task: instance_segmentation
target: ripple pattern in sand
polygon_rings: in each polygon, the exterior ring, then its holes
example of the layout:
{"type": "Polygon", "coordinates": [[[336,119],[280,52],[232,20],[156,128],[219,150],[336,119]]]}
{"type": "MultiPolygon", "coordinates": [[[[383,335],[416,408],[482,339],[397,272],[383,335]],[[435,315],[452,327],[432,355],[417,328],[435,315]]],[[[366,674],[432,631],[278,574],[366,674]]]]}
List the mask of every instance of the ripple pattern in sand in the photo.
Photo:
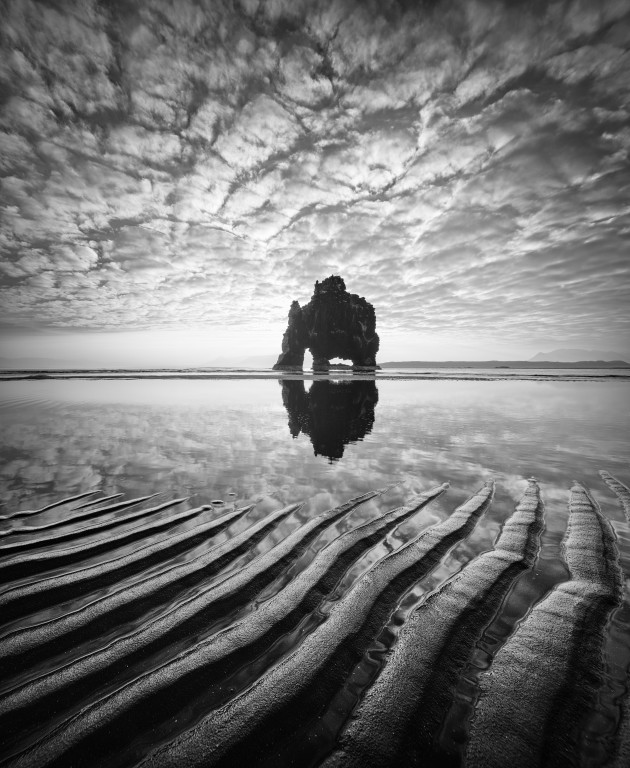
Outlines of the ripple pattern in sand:
{"type": "MultiPolygon", "coordinates": [[[[448,484],[436,486],[392,509],[382,505],[390,488],[377,489],[308,518],[299,502],[258,515],[254,506],[206,505],[188,509],[183,498],[157,503],[151,496],[127,500],[85,493],[44,508],[4,516],[0,533],[0,673],[0,764],[18,766],[375,766],[459,766],[626,765],[630,754],[630,695],[610,678],[610,654],[628,614],[616,533],[586,488],[576,483],[567,493],[569,516],[562,549],[567,569],[535,587],[535,564],[544,554],[545,492],[533,478],[490,549],[452,567],[451,552],[464,545],[491,506],[496,486],[489,480],[444,519],[409,536],[393,539],[395,532],[448,492],[448,484]],[[522,611],[523,595],[529,595],[529,609],[522,611]]],[[[628,513],[628,488],[604,470],[600,476],[628,513]]]]}

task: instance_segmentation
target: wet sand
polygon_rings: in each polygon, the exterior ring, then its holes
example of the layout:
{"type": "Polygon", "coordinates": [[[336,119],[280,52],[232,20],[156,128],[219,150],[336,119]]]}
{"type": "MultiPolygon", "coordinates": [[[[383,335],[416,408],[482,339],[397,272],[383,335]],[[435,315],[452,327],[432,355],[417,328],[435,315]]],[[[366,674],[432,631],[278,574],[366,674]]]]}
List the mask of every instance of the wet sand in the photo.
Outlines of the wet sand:
{"type": "MultiPolygon", "coordinates": [[[[627,558],[628,541],[616,533],[587,488],[576,482],[567,492],[568,520],[554,568],[545,563],[545,487],[532,478],[491,546],[453,569],[448,563],[452,549],[465,546],[492,508],[497,483],[489,479],[443,519],[396,538],[398,531],[439,502],[448,504],[448,484],[438,485],[387,508],[390,487],[372,490],[339,506],[306,516],[300,502],[261,512],[218,499],[190,509],[183,498],[164,501],[84,493],[43,507],[6,514],[0,522],[0,670],[0,746],[4,764],[14,766],[118,765],[189,766],[451,766],[626,765],[630,748],[630,695],[611,666],[630,663],[619,636],[628,630],[629,611],[619,553],[627,558]]],[[[630,492],[621,479],[602,469],[600,489],[628,515],[630,492]]]]}

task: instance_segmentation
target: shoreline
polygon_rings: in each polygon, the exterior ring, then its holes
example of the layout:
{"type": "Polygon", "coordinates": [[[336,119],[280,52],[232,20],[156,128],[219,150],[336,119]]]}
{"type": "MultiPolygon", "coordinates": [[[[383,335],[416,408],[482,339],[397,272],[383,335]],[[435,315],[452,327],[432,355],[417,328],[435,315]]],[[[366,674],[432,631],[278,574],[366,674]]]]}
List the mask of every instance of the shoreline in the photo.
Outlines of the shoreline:
{"type": "Polygon", "coordinates": [[[279,380],[326,380],[337,381],[342,380],[353,381],[360,380],[383,381],[387,380],[408,381],[430,381],[434,380],[469,381],[564,381],[571,382],[594,381],[630,381],[630,371],[621,373],[612,372],[605,369],[600,373],[591,373],[583,372],[567,374],[555,373],[533,373],[512,369],[514,373],[507,373],[503,368],[500,372],[487,370],[473,373],[468,371],[424,371],[420,373],[403,372],[399,373],[382,371],[376,373],[344,371],[324,372],[259,372],[253,371],[199,372],[134,372],[130,371],[110,372],[90,371],[36,372],[10,371],[0,372],[0,381],[99,380],[279,380]]]}

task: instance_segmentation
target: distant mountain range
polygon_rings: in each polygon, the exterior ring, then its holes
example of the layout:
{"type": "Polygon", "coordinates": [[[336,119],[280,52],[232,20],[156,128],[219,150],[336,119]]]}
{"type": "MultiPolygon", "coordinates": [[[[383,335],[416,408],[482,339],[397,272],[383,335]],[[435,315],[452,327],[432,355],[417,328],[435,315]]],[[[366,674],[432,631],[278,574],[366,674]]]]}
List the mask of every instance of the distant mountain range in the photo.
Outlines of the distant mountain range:
{"type": "Polygon", "coordinates": [[[569,369],[630,368],[630,364],[622,360],[606,361],[601,360],[570,362],[536,361],[513,361],[492,360],[488,361],[401,361],[380,363],[381,369],[398,368],[471,369],[495,369],[499,368],[514,369],[569,369]]]}
{"type": "Polygon", "coordinates": [[[567,362],[590,361],[622,361],[627,355],[613,351],[599,351],[583,349],[564,348],[562,349],[556,349],[546,353],[541,352],[531,358],[531,362],[567,362]]]}
{"type": "MultiPolygon", "coordinates": [[[[479,368],[483,369],[506,368],[602,368],[629,367],[630,363],[625,361],[622,354],[615,352],[598,352],[590,350],[572,349],[560,349],[545,353],[540,353],[526,361],[507,361],[503,360],[471,361],[454,360],[448,361],[424,361],[412,360],[380,363],[381,368],[479,368]]],[[[129,369],[133,366],[107,365],[96,366],[76,361],[60,360],[49,358],[0,358],[0,370],[47,370],[70,369],[78,370],[95,368],[120,369],[129,369]]],[[[271,368],[277,359],[277,355],[258,355],[247,357],[218,357],[206,362],[201,366],[177,366],[177,368],[214,367],[232,367],[271,368]]],[[[145,367],[159,369],[172,366],[147,366],[145,367]]],[[[352,366],[336,365],[340,369],[352,366]]]]}

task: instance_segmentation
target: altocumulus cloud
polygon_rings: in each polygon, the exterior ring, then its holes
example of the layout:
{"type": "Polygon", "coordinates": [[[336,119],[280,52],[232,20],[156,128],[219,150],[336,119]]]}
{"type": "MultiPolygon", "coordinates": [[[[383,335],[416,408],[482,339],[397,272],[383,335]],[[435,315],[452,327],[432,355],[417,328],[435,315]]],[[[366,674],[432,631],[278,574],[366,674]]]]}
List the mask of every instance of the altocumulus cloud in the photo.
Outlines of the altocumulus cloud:
{"type": "Polygon", "coordinates": [[[373,300],[384,333],[440,333],[496,337],[518,344],[528,339],[613,337],[627,346],[628,242],[630,231],[630,0],[540,2],[299,0],[65,1],[4,0],[2,29],[0,143],[3,215],[0,233],[1,300],[6,324],[103,330],[194,326],[255,328],[283,325],[290,297],[308,298],[313,280],[341,271],[351,289],[373,300]]]}

